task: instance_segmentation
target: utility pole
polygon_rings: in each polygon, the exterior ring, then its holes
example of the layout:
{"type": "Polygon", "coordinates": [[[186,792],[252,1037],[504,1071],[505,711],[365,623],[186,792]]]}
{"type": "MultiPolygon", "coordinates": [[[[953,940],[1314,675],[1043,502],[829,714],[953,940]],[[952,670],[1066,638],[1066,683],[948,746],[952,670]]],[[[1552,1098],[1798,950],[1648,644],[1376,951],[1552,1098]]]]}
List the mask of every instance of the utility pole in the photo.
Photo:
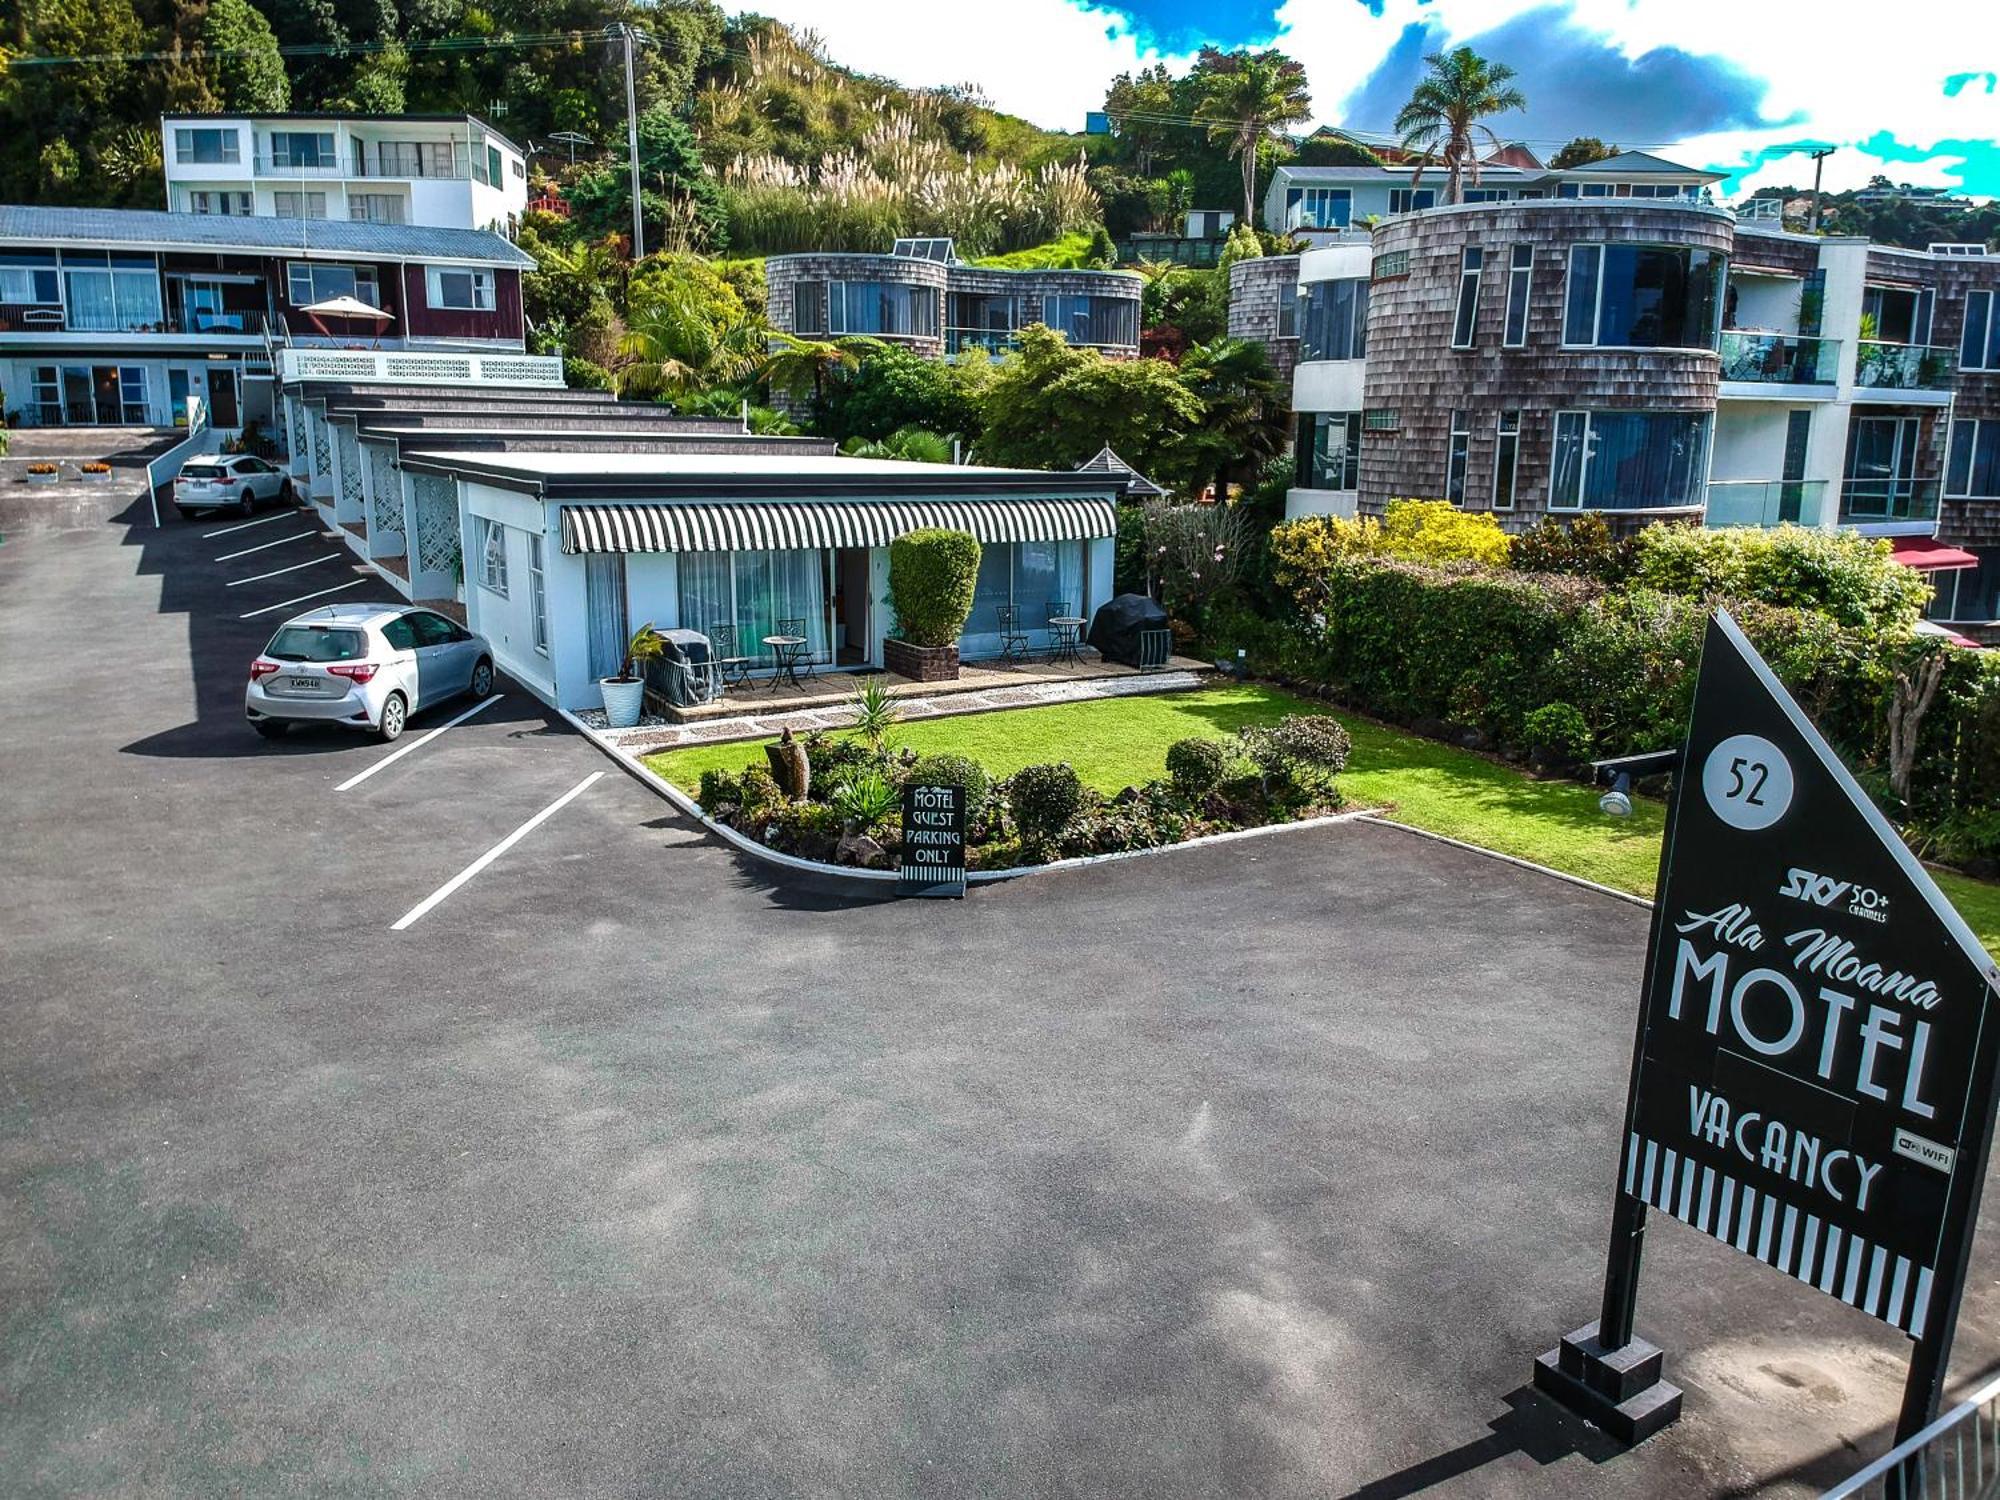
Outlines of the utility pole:
{"type": "Polygon", "coordinates": [[[622,37],[624,49],[624,68],[628,131],[628,145],[633,224],[633,259],[635,263],[644,257],[643,216],[642,211],[634,63],[635,29],[628,23],[619,23],[616,29],[622,37]]]}
{"type": "Polygon", "coordinates": [[[1832,154],[1836,148],[1831,146],[1811,152],[1811,156],[1815,166],[1813,205],[1809,225],[1809,232],[1817,233],[1820,225],[1823,197],[1821,189],[1822,169],[1824,159],[1832,154]]]}

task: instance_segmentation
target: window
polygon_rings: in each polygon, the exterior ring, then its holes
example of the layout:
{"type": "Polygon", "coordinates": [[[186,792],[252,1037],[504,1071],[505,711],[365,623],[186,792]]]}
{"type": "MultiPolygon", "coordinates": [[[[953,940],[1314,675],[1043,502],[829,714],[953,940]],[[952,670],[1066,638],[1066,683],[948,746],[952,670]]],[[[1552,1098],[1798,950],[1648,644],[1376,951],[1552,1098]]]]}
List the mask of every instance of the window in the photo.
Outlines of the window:
{"type": "Polygon", "coordinates": [[[1995,295],[1991,290],[1978,290],[1968,293],[1961,347],[1961,368],[1969,370],[2000,370],[2000,316],[1996,316],[1995,295]]]}
{"type": "Polygon", "coordinates": [[[534,649],[545,656],[549,654],[549,642],[544,571],[543,536],[531,531],[528,536],[529,548],[528,562],[529,570],[531,626],[534,649]]]}
{"type": "Polygon", "coordinates": [[[1377,281],[1401,277],[1408,274],[1410,257],[1407,249],[1380,253],[1374,257],[1371,267],[1371,279],[1377,281]]]}
{"type": "Polygon", "coordinates": [[[792,332],[801,335],[825,333],[826,327],[827,282],[803,281],[793,287],[793,309],[792,332]]]}
{"type": "Polygon", "coordinates": [[[1399,410],[1392,408],[1368,409],[1364,414],[1363,428],[1368,431],[1395,431],[1399,426],[1399,410]]]}
{"type": "Polygon", "coordinates": [[[274,195],[274,211],[277,217],[288,218],[322,220],[327,218],[327,194],[323,191],[306,192],[294,191],[276,191],[274,195]]]}
{"type": "Polygon", "coordinates": [[[1064,333],[1072,345],[1136,346],[1139,338],[1139,304],[1131,299],[1081,295],[1052,295],[1043,297],[1043,323],[1053,330],[1064,333]]]}
{"type": "Polygon", "coordinates": [[[1464,349],[1473,347],[1484,250],[1478,247],[1466,247],[1463,251],[1452,339],[1452,348],[1464,349]]]}
{"type": "Polygon", "coordinates": [[[176,164],[235,164],[240,162],[240,147],[238,133],[232,129],[178,127],[174,130],[176,164]]]}
{"type": "Polygon", "coordinates": [[[1468,204],[1506,201],[1510,196],[1509,190],[1496,188],[1472,188],[1463,191],[1461,201],[1468,204]]]}
{"type": "Polygon", "coordinates": [[[384,623],[380,630],[387,643],[396,651],[414,651],[418,643],[412,616],[402,615],[384,623]]]}
{"type": "Polygon", "coordinates": [[[392,194],[351,194],[349,198],[349,215],[351,220],[384,224],[400,224],[405,222],[402,197],[392,194]]]}
{"type": "Polygon", "coordinates": [[[1305,361],[1364,359],[1370,283],[1362,278],[1344,278],[1307,284],[1299,289],[1300,358],[1305,361]]]}
{"type": "Polygon", "coordinates": [[[273,131],[270,136],[271,165],[277,169],[310,170],[333,169],[337,166],[332,132],[273,131]]]}
{"type": "Polygon", "coordinates": [[[505,529],[499,522],[483,517],[476,517],[474,523],[479,566],[479,578],[483,587],[504,598],[508,593],[508,575],[504,536],[505,529]]]}
{"type": "Polygon", "coordinates": [[[1864,287],[1862,314],[1864,321],[1872,320],[1874,331],[1871,340],[1888,343],[1926,345],[1930,342],[1934,294],[1931,288],[1897,287],[1871,284],[1864,287]]]}
{"type": "Polygon", "coordinates": [[[503,160],[501,152],[490,144],[486,149],[487,182],[496,187],[503,185],[503,160]]]}
{"type": "Polygon", "coordinates": [[[1351,218],[1352,192],[1346,188],[1287,188],[1286,201],[1286,227],[1292,229],[1338,229],[1348,227],[1351,218]]]}
{"type": "Polygon", "coordinates": [[[1299,287],[1295,281],[1289,279],[1281,284],[1279,292],[1277,320],[1277,336],[1281,338],[1298,337],[1299,287]]]}
{"type": "Polygon", "coordinates": [[[407,616],[412,625],[417,643],[420,647],[446,645],[467,638],[453,622],[440,615],[419,609],[407,616]]]}
{"type": "Polygon", "coordinates": [[[868,334],[898,337],[937,337],[937,295],[931,288],[894,283],[834,281],[827,283],[828,331],[835,334],[868,334]]]}
{"type": "Polygon", "coordinates": [[[429,142],[387,141],[376,144],[377,175],[385,177],[449,177],[456,176],[454,148],[450,142],[429,142]]]}
{"type": "Polygon", "coordinates": [[[1300,413],[1297,440],[1297,481],[1302,488],[1351,492],[1358,488],[1358,467],[1362,418],[1359,412],[1335,412],[1331,413],[1300,413]]]}
{"type": "Polygon", "coordinates": [[[1715,348],[1726,257],[1718,252],[1674,247],[1580,244],[1572,247],[1565,311],[1564,343],[1573,346],[1705,349],[1715,348]]]}
{"type": "Polygon", "coordinates": [[[496,307],[494,277],[492,271],[426,266],[426,287],[428,304],[433,308],[442,309],[491,311],[496,307]]]}
{"type": "Polygon", "coordinates": [[[288,300],[295,306],[305,306],[315,302],[342,295],[351,296],[373,307],[381,307],[375,267],[311,262],[289,262],[287,268],[288,300]]]}
{"type": "Polygon", "coordinates": [[[1932,620],[1990,624],[2000,617],[2000,548],[1972,548],[1979,560],[1978,567],[1937,571],[1934,575],[1936,594],[1926,614],[1932,620]]]}
{"type": "Polygon", "coordinates": [[[1636,510],[1700,506],[1710,419],[1706,413],[1610,411],[1564,411],[1556,413],[1549,503],[1551,509],[1636,510]]]}
{"type": "Polygon", "coordinates": [[[145,256],[94,254],[80,252],[64,254],[63,265],[67,311],[66,327],[75,331],[124,332],[155,328],[163,322],[158,275],[152,258],[145,256]]]}
{"type": "Polygon", "coordinates": [[[1086,595],[1084,545],[1080,541],[994,543],[983,548],[962,652],[977,655],[999,650],[998,608],[1010,604],[1018,611],[1020,628],[1036,637],[1045,635],[1051,614],[1073,615],[1083,612],[1082,602],[1086,595]]]}
{"type": "Polygon", "coordinates": [[[63,409],[59,371],[55,366],[37,366],[32,369],[31,398],[38,425],[59,425],[63,420],[63,409]]]}
{"type": "Polygon", "coordinates": [[[218,216],[251,216],[254,212],[252,196],[249,192],[198,190],[188,194],[190,211],[194,213],[218,216]]]}
{"type": "Polygon", "coordinates": [[[1498,414],[1492,508],[1497,511],[1514,510],[1520,436],[1520,411],[1504,411],[1498,414]]]}
{"type": "Polygon", "coordinates": [[[1470,412],[1454,409],[1451,419],[1444,498],[1453,505],[1464,506],[1470,437],[1470,412]]]}
{"type": "Polygon", "coordinates": [[[1953,422],[1945,478],[1945,494],[1955,498],[2000,498],[2000,419],[1987,418],[1975,420],[1960,419],[1953,422]]]}
{"type": "Polygon", "coordinates": [[[0,254],[0,304],[59,304],[60,298],[56,257],[51,254],[0,254]]]}
{"type": "MultiPolygon", "coordinates": [[[[712,634],[717,626],[733,627],[739,654],[769,660],[762,638],[776,633],[778,621],[803,620],[812,661],[821,662],[832,660],[826,606],[826,553],[811,548],[768,551],[720,552],[683,552],[678,555],[679,621],[682,627],[712,634]]],[[[622,650],[624,635],[606,640],[607,656],[622,650]]],[[[607,601],[613,597],[608,587],[602,593],[607,601]]],[[[604,634],[613,636],[607,620],[604,634]]]]}
{"type": "Polygon", "coordinates": [[[147,395],[147,372],[143,366],[120,366],[118,382],[120,406],[120,421],[128,425],[143,425],[150,419],[147,395]]]}
{"type": "Polygon", "coordinates": [[[323,663],[356,660],[366,655],[366,641],[362,631],[298,625],[287,625],[278,630],[262,653],[272,659],[280,661],[323,663]]]}
{"type": "Polygon", "coordinates": [[[1397,188],[1390,191],[1389,211],[1391,215],[1399,215],[1431,208],[1437,202],[1435,189],[1422,188],[1418,189],[1397,188]]]}
{"type": "Polygon", "coordinates": [[[1525,345],[1532,278],[1533,246],[1528,244],[1517,244],[1511,247],[1507,298],[1503,331],[1503,346],[1517,349],[1525,345]]]}

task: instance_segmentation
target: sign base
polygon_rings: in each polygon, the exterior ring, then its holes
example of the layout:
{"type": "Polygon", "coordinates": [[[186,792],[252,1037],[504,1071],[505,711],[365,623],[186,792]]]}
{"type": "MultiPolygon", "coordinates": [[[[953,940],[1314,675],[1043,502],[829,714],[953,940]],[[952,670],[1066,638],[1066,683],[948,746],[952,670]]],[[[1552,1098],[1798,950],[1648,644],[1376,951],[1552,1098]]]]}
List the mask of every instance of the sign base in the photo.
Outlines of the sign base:
{"type": "Polygon", "coordinates": [[[1536,1358],[1533,1378],[1535,1388],[1623,1443],[1635,1444],[1672,1424],[1680,1415],[1684,1396],[1681,1389],[1662,1379],[1663,1350],[1638,1337],[1622,1348],[1606,1350],[1598,1340],[1598,1323],[1594,1321],[1564,1337],[1556,1348],[1536,1358]]]}

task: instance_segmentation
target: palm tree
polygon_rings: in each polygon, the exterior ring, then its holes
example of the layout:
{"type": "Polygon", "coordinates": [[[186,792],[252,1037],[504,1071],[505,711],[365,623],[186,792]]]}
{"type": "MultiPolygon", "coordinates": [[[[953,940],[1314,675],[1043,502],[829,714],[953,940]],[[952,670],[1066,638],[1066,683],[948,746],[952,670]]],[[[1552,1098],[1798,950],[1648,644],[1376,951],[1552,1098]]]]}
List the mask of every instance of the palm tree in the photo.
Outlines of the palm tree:
{"type": "Polygon", "coordinates": [[[1209,144],[1224,146],[1241,160],[1244,222],[1254,222],[1254,197],[1257,154],[1262,145],[1286,126],[1306,120],[1311,112],[1304,67],[1275,50],[1225,55],[1204,48],[1200,66],[1206,73],[1194,115],[1195,122],[1207,126],[1209,144]]]}
{"type": "Polygon", "coordinates": [[[1196,490],[1204,478],[1214,478],[1217,500],[1224,499],[1232,472],[1252,474],[1283,451],[1288,432],[1289,393],[1285,383],[1274,374],[1262,343],[1226,337],[1188,348],[1179,365],[1180,380],[1202,401],[1203,415],[1198,431],[1189,435],[1188,447],[1197,471],[1194,476],[1196,490]]]}
{"type": "Polygon", "coordinates": [[[1425,60],[1429,70],[1393,123],[1414,163],[1412,186],[1419,184],[1425,166],[1441,161],[1447,170],[1444,204],[1461,203],[1464,177],[1467,173],[1475,186],[1481,179],[1475,138],[1482,137],[1496,150],[1502,145],[1498,137],[1482,121],[1482,117],[1525,108],[1525,96],[1509,82],[1517,75],[1511,67],[1486,60],[1463,45],[1447,53],[1431,54],[1425,60]]]}
{"type": "Polygon", "coordinates": [[[850,372],[858,368],[863,356],[886,348],[880,340],[859,336],[846,336],[829,340],[809,339],[782,332],[771,334],[770,346],[758,362],[758,374],[774,390],[797,398],[809,387],[816,405],[823,397],[825,379],[830,375],[850,372]]]}
{"type": "Polygon", "coordinates": [[[621,375],[621,388],[646,393],[682,393],[712,383],[728,383],[749,374],[756,366],[760,329],[750,320],[718,310],[690,284],[673,283],[635,299],[620,350],[634,362],[621,375]]]}

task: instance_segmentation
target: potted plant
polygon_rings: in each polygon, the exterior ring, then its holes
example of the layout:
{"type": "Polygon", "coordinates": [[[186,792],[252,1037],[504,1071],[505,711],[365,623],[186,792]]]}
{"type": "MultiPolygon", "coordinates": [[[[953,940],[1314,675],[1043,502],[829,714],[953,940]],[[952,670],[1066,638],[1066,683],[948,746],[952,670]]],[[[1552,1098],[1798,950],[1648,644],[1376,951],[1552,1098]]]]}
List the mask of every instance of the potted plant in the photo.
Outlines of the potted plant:
{"type": "Polygon", "coordinates": [[[661,657],[666,645],[664,638],[649,621],[635,632],[628,643],[620,675],[600,680],[607,725],[611,728],[628,728],[638,724],[643,704],[644,681],[640,664],[661,657]]]}
{"type": "Polygon", "coordinates": [[[959,676],[958,640],[971,611],[981,554],[980,542],[967,532],[941,528],[921,528],[893,540],[890,553],[889,590],[895,621],[894,633],[884,641],[884,663],[888,670],[917,681],[953,680],[959,676]]]}
{"type": "Polygon", "coordinates": [[[80,472],[84,481],[94,483],[107,483],[111,479],[112,471],[109,464],[98,461],[91,461],[80,464],[80,472]]]}
{"type": "Polygon", "coordinates": [[[37,462],[27,466],[26,474],[29,483],[34,484],[51,485],[57,483],[60,477],[58,466],[51,462],[37,462]]]}

